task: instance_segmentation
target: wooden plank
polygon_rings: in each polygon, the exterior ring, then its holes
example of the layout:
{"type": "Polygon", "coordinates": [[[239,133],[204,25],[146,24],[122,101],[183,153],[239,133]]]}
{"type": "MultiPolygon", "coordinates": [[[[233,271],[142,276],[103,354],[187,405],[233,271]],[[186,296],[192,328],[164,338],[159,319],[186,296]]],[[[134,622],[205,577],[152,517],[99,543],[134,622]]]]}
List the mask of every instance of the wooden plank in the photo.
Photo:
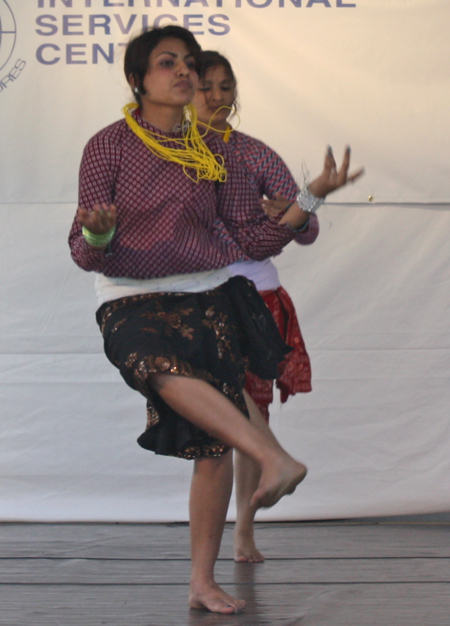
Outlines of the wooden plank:
{"type": "Polygon", "coordinates": [[[237,589],[232,585],[225,587],[230,594],[238,593],[248,602],[246,612],[228,617],[187,609],[187,586],[149,587],[116,586],[64,587],[46,587],[24,586],[3,588],[0,624],[8,626],[238,626],[449,626],[450,594],[448,584],[425,586],[417,584],[407,585],[320,585],[284,586],[267,584],[256,587],[249,585],[237,589]]]}
{"type": "MultiPolygon", "coordinates": [[[[257,543],[268,559],[284,557],[296,558],[389,557],[450,557],[449,525],[367,524],[360,525],[336,523],[305,524],[301,523],[285,523],[281,524],[258,524],[256,531],[257,543]]],[[[187,525],[127,524],[0,524],[0,555],[11,557],[29,556],[40,557],[108,557],[129,559],[136,558],[189,558],[189,529],[187,525]]],[[[232,525],[226,525],[220,558],[231,559],[232,525]]]]}
{"type": "Polygon", "coordinates": [[[271,557],[264,565],[234,564],[230,559],[232,527],[227,525],[222,553],[226,557],[217,563],[217,578],[227,591],[248,601],[246,613],[228,617],[187,609],[189,568],[189,528],[185,525],[19,524],[0,525],[0,593],[1,600],[0,626],[220,626],[375,626],[448,626],[450,611],[450,545],[447,526],[356,524],[329,523],[311,524],[259,524],[257,531],[259,544],[271,557]]]}
{"type": "Polygon", "coordinates": [[[187,524],[0,524],[0,556],[70,557],[107,556],[118,558],[182,558],[189,558],[190,551],[189,542],[189,528],[187,524]]]}
{"type": "MultiPolygon", "coordinates": [[[[221,584],[237,581],[241,584],[271,584],[294,585],[326,583],[330,584],[393,583],[450,583],[450,559],[437,559],[417,558],[407,559],[391,558],[387,559],[330,559],[274,560],[261,564],[236,564],[224,561],[218,563],[216,567],[216,581],[221,584]]],[[[65,584],[84,585],[101,584],[158,585],[185,584],[189,583],[190,561],[178,561],[87,559],[0,559],[0,584],[65,584]]]]}

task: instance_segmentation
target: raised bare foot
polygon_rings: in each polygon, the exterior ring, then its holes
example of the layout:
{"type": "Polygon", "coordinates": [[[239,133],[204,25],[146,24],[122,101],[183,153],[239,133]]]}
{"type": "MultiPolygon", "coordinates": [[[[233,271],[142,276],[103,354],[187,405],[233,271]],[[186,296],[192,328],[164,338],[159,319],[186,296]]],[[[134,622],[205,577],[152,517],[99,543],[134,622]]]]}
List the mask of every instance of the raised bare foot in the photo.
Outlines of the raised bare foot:
{"type": "Polygon", "coordinates": [[[257,563],[264,562],[265,558],[256,547],[253,537],[235,536],[233,548],[234,558],[235,562],[242,562],[257,563]]]}
{"type": "Polygon", "coordinates": [[[262,507],[270,507],[277,503],[283,496],[294,492],[297,486],[305,477],[307,473],[307,469],[305,465],[296,461],[286,454],[286,456],[277,458],[275,462],[269,463],[263,468],[258,488],[251,498],[251,506],[262,507]]]}
{"type": "Polygon", "coordinates": [[[191,589],[189,597],[189,606],[194,609],[201,609],[224,614],[230,614],[239,613],[243,611],[245,607],[245,601],[233,597],[228,594],[214,582],[206,584],[195,586],[191,583],[191,589]]]}

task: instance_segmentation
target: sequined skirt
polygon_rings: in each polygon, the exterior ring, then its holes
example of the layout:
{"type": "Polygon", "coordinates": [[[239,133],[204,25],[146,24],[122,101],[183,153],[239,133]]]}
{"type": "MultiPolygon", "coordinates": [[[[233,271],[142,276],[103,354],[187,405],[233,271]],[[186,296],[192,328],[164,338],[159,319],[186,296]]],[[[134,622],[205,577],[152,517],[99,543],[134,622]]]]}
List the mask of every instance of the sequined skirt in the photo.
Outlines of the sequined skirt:
{"type": "Polygon", "coordinates": [[[188,458],[203,456],[219,456],[228,450],[227,446],[192,424],[167,405],[151,386],[151,374],[160,373],[192,377],[206,381],[226,396],[247,416],[247,410],[242,392],[245,382],[246,370],[251,368],[260,378],[276,378],[278,364],[290,350],[281,339],[272,316],[251,282],[239,275],[213,290],[200,293],[154,293],[123,298],[106,303],[97,311],[97,320],[103,335],[105,353],[112,364],[116,366],[127,384],[147,398],[147,424],[145,432],[137,439],[140,446],[160,454],[188,458]]]}

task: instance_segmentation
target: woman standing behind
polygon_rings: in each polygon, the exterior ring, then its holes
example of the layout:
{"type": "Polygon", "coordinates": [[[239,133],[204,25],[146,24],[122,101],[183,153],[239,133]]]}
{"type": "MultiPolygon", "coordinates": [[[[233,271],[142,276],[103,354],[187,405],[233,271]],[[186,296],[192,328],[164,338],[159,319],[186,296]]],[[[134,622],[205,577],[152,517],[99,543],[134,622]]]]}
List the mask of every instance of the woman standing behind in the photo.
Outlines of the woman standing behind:
{"type": "MultiPolygon", "coordinates": [[[[199,78],[199,86],[193,102],[197,109],[199,123],[217,132],[233,151],[234,155],[248,173],[251,182],[259,198],[267,197],[271,201],[281,197],[293,202],[299,193],[299,189],[288,168],[279,156],[261,141],[232,129],[228,120],[237,100],[237,83],[231,64],[224,56],[214,51],[203,51],[199,78]]],[[[292,300],[280,283],[277,270],[271,260],[256,261],[248,258],[230,266],[233,275],[242,275],[252,280],[272,313],[284,341],[293,348],[280,365],[276,385],[280,390],[281,402],[285,402],[291,394],[311,391],[311,369],[292,300]]],[[[262,562],[264,557],[255,546],[253,525],[256,508],[251,502],[251,497],[259,481],[260,470],[251,459],[237,451],[235,460],[237,516],[234,534],[234,559],[239,562],[262,562]]],[[[269,417],[269,406],[273,400],[273,381],[263,380],[253,373],[248,371],[245,385],[247,405],[254,411],[259,410],[268,423],[269,417]]],[[[295,237],[296,242],[304,245],[313,243],[318,236],[319,228],[317,216],[311,211],[309,218],[295,237]]],[[[309,191],[323,197],[323,183],[326,176],[328,184],[331,172],[327,171],[309,185],[309,191]]],[[[336,171],[334,160],[329,150],[327,157],[336,171]]],[[[327,189],[326,193],[338,188],[337,185],[327,189]]],[[[358,177],[358,173],[347,179],[352,180],[358,177]]],[[[230,236],[226,233],[222,233],[224,239],[230,236]]],[[[284,204],[278,200],[276,204],[284,204]]]]}

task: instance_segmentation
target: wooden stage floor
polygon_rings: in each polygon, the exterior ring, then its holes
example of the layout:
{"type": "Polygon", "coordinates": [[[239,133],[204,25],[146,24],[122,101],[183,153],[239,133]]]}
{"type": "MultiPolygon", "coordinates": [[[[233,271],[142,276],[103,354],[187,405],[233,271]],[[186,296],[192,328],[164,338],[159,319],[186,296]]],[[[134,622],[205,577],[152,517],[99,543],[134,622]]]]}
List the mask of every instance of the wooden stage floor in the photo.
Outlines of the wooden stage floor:
{"type": "Polygon", "coordinates": [[[0,624],[6,626],[349,626],[450,626],[450,523],[349,521],[344,522],[290,523],[258,524],[257,542],[268,558],[264,564],[235,564],[230,557],[232,526],[227,526],[216,571],[218,582],[231,593],[247,599],[247,612],[238,615],[222,616],[187,609],[189,569],[188,526],[183,524],[0,524],[0,624]]]}

